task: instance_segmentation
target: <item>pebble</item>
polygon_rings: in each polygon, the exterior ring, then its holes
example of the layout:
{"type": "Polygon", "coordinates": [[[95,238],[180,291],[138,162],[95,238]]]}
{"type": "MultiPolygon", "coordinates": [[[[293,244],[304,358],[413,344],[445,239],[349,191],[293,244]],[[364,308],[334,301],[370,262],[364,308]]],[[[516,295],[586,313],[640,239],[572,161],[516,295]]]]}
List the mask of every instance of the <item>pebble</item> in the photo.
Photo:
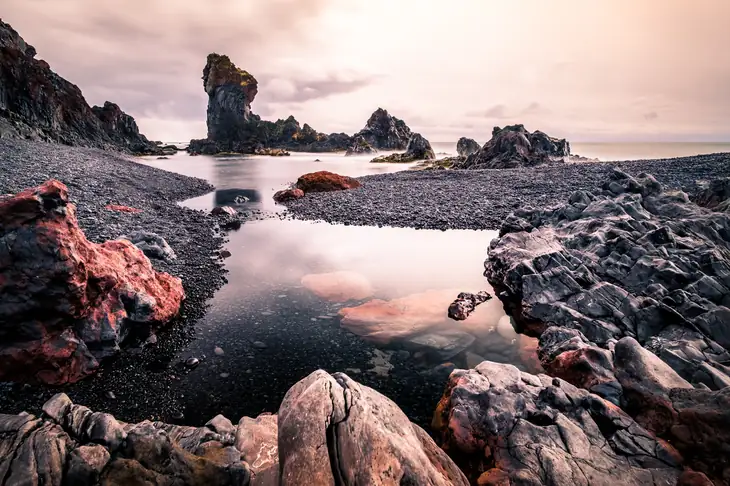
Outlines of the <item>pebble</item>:
{"type": "Polygon", "coordinates": [[[116,395],[110,390],[105,392],[105,397],[112,400],[116,399],[116,395]]]}
{"type": "Polygon", "coordinates": [[[268,347],[264,342],[258,341],[254,341],[252,344],[255,348],[260,349],[264,349],[268,347]]]}
{"type": "Polygon", "coordinates": [[[226,378],[227,378],[231,375],[228,373],[224,372],[219,374],[220,377],[225,379],[226,378]]]}
{"type": "Polygon", "coordinates": [[[214,350],[214,354],[218,356],[223,356],[225,353],[223,349],[219,347],[215,347],[214,350]]]}
{"type": "Polygon", "coordinates": [[[198,366],[200,362],[197,358],[193,357],[189,357],[185,362],[185,366],[192,369],[198,366]]]}

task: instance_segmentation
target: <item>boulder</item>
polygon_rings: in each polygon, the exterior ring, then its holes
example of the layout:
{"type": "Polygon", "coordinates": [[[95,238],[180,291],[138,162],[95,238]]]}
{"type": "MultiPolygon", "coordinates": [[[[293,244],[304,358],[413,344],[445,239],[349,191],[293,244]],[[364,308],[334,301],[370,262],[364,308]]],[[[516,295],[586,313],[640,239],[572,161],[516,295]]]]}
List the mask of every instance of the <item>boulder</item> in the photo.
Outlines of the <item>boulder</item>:
{"type": "Polygon", "coordinates": [[[475,294],[466,292],[459,293],[455,301],[449,305],[448,311],[448,315],[451,319],[458,320],[464,320],[475,310],[477,306],[493,298],[487,291],[481,291],[475,294]]]}
{"type": "Polygon", "coordinates": [[[691,200],[701,206],[718,211],[730,212],[730,178],[723,178],[714,180],[704,184],[691,195],[691,200]]]}
{"type": "Polygon", "coordinates": [[[488,485],[506,484],[572,486],[576,484],[675,485],[682,471],[682,457],[672,446],[656,438],[613,404],[557,378],[520,372],[515,366],[484,361],[473,370],[456,370],[450,375],[446,390],[435,412],[432,425],[441,438],[443,448],[462,468],[473,483],[488,485]]]}
{"type": "Polygon", "coordinates": [[[78,225],[74,205],[69,203],[67,187],[58,181],[51,180],[38,187],[26,190],[0,203],[0,268],[0,292],[3,296],[0,306],[0,380],[37,381],[52,384],[75,382],[94,371],[102,358],[115,354],[119,349],[119,344],[132,328],[150,328],[167,322],[178,314],[184,293],[181,281],[165,273],[156,272],[142,251],[127,240],[108,241],[102,244],[90,243],[78,225]]]}
{"type": "Polygon", "coordinates": [[[377,157],[370,162],[378,163],[382,162],[399,163],[405,163],[420,160],[430,160],[435,159],[435,154],[429,142],[424,137],[417,133],[414,133],[409,140],[405,153],[397,153],[386,156],[377,157]]]}
{"type": "Polygon", "coordinates": [[[491,138],[482,148],[468,156],[456,168],[467,169],[494,169],[524,167],[529,167],[546,163],[565,160],[570,154],[570,146],[566,140],[553,138],[540,131],[530,132],[525,129],[523,125],[515,125],[502,128],[495,127],[491,138]]]}
{"type": "Polygon", "coordinates": [[[284,202],[298,199],[303,198],[305,194],[303,190],[296,188],[288,189],[277,191],[273,196],[274,201],[279,202],[284,202]]]}
{"type": "Polygon", "coordinates": [[[155,233],[144,231],[135,231],[121,238],[131,241],[136,246],[141,249],[148,258],[152,258],[169,262],[176,259],[176,255],[174,251],[169,245],[165,239],[155,233]]]}
{"type": "Polygon", "coordinates": [[[108,102],[102,107],[90,108],[79,88],[51,70],[47,62],[35,58],[36,50],[30,45],[9,25],[0,20],[0,101],[0,138],[21,138],[60,143],[67,145],[83,146],[142,154],[162,154],[160,148],[140,134],[133,118],[123,113],[116,104],[108,102]]]}
{"type": "Polygon", "coordinates": [[[461,137],[457,143],[457,154],[461,157],[467,157],[472,154],[478,152],[482,147],[474,140],[466,137],[461,137]]]}
{"type": "Polygon", "coordinates": [[[370,146],[377,150],[405,150],[413,133],[403,120],[397,118],[391,115],[385,109],[379,108],[368,119],[364,128],[353,136],[354,139],[360,138],[364,139],[370,146]]]}
{"type": "Polygon", "coordinates": [[[319,172],[308,173],[299,177],[296,183],[296,188],[301,190],[305,193],[316,192],[327,192],[339,190],[345,190],[360,187],[360,182],[353,178],[326,171],[317,171],[319,172]]]}
{"type": "Polygon", "coordinates": [[[348,148],[345,154],[346,156],[350,156],[364,154],[376,154],[377,150],[361,135],[353,137],[352,145],[348,148]]]}
{"type": "Polygon", "coordinates": [[[411,423],[402,411],[389,399],[372,389],[357,383],[342,373],[329,374],[319,369],[295,385],[288,391],[279,409],[278,432],[281,485],[319,484],[384,485],[424,484],[437,485],[468,485],[467,479],[448,457],[421,428],[411,423]]]}

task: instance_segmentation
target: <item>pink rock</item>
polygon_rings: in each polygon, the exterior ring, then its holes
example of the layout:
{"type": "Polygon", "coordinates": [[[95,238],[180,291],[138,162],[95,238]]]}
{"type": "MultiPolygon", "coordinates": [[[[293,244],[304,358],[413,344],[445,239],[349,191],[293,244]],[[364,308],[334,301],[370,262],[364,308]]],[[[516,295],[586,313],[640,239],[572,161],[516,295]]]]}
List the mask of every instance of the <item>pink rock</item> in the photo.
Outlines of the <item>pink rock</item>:
{"type": "Polygon", "coordinates": [[[288,189],[279,191],[274,194],[273,199],[277,202],[281,202],[298,199],[304,197],[304,191],[295,187],[294,189],[288,189]]]}
{"type": "Polygon", "coordinates": [[[368,279],[362,275],[354,272],[343,271],[329,273],[304,275],[301,280],[303,286],[318,296],[332,302],[345,302],[349,300],[360,300],[372,296],[373,289],[368,279]]]}

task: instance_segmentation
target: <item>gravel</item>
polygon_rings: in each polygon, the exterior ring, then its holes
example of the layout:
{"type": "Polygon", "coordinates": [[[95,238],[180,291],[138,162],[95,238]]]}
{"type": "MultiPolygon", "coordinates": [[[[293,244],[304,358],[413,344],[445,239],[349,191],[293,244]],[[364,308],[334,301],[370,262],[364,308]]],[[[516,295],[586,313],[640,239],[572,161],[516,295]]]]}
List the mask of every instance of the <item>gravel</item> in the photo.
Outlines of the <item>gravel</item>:
{"type": "Polygon", "coordinates": [[[312,193],[301,199],[287,202],[290,217],[344,224],[407,227],[422,229],[498,229],[503,219],[517,207],[545,207],[564,203],[573,191],[580,190],[594,191],[599,189],[612,167],[618,167],[634,176],[644,171],[652,174],[667,188],[693,190],[696,181],[730,176],[730,154],[724,153],[669,159],[617,162],[594,162],[572,163],[524,169],[465,170],[435,170],[409,171],[360,177],[361,188],[325,193],[312,193]]]}
{"type": "MultiPolygon", "coordinates": [[[[225,283],[223,266],[217,255],[224,240],[216,231],[216,221],[205,213],[181,207],[177,202],[210,192],[214,188],[205,181],[135,163],[131,157],[99,150],[43,143],[0,139],[0,194],[15,193],[55,177],[68,186],[70,199],[76,204],[79,223],[90,241],[101,242],[138,231],[149,231],[163,236],[178,257],[171,261],[151,260],[156,269],[182,278],[186,294],[180,317],[159,334],[159,338],[153,346],[143,347],[143,343],[128,343],[119,357],[107,363],[99,374],[102,379],[88,379],[62,389],[75,401],[96,410],[104,410],[127,420],[148,418],[172,413],[173,399],[167,391],[172,388],[149,370],[165,360],[171,360],[195,335],[194,322],[204,315],[207,300],[225,283]],[[128,206],[142,210],[138,213],[117,212],[104,209],[109,204],[128,206]],[[107,392],[112,389],[116,399],[110,400],[107,392]],[[146,389],[157,393],[139,393],[146,389]]],[[[0,384],[0,412],[40,411],[40,404],[59,390],[50,387],[23,385],[0,384]]]]}

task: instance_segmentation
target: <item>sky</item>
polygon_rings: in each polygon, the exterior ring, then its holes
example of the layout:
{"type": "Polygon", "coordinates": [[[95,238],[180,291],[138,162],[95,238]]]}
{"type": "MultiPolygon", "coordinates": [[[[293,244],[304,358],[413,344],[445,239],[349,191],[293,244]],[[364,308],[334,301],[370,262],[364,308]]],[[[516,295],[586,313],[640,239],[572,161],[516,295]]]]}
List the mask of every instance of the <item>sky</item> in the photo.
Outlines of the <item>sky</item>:
{"type": "Polygon", "coordinates": [[[204,137],[207,99],[200,79],[208,52],[224,53],[259,80],[259,89],[252,110],[268,120],[292,116],[322,132],[357,132],[376,108],[383,107],[433,142],[450,142],[467,135],[484,144],[494,127],[517,123],[574,141],[730,141],[730,0],[174,0],[4,0],[1,14],[57,73],[80,87],[90,105],[111,100],[136,119],[141,131],[153,140],[180,141],[204,137]]]}

